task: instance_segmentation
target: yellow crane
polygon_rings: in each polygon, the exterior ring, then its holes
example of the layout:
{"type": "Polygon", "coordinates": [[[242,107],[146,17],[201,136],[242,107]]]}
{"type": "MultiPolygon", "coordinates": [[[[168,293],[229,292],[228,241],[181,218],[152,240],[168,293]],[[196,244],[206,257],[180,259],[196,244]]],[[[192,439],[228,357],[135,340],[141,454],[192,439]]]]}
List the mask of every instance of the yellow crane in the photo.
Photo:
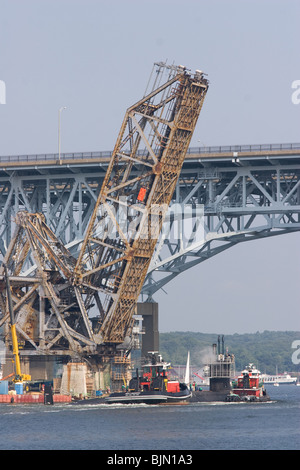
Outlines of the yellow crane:
{"type": "Polygon", "coordinates": [[[15,373],[7,377],[13,376],[13,382],[19,382],[30,381],[32,376],[21,373],[20,357],[19,352],[18,341],[16,332],[16,328],[15,319],[12,301],[10,282],[7,268],[6,264],[3,264],[5,281],[6,285],[7,297],[8,308],[10,317],[12,342],[15,367],[15,373]]]}

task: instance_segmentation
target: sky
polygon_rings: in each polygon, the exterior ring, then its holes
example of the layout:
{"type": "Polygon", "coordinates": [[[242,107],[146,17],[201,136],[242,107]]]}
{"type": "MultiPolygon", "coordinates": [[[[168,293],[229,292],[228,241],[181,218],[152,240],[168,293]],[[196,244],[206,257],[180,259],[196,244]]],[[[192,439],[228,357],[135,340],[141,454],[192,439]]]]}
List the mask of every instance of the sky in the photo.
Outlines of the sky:
{"type": "MultiPolygon", "coordinates": [[[[0,83],[5,84],[5,101],[0,89],[0,156],[58,152],[58,109],[65,106],[61,116],[61,152],[112,150],[126,109],[142,97],[154,62],[159,61],[184,65],[190,70],[200,69],[209,75],[210,87],[191,144],[220,145],[282,143],[299,142],[300,106],[292,102],[292,83],[300,78],[299,46],[300,42],[300,2],[296,0],[181,0],[0,0],[0,83]]],[[[160,331],[195,331],[229,334],[273,330],[300,330],[299,307],[300,252],[299,248],[300,234],[296,233],[238,245],[179,276],[155,297],[159,303],[160,331]]]]}

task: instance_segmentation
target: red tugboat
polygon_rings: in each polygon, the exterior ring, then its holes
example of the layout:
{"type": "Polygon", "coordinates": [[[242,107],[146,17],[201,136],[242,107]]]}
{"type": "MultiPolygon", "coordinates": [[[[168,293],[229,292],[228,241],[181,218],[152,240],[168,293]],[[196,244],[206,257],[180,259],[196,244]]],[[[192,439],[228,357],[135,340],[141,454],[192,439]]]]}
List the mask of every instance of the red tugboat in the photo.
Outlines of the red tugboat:
{"type": "Polygon", "coordinates": [[[232,392],[227,398],[228,401],[266,401],[270,399],[265,390],[264,387],[260,372],[251,362],[241,373],[238,377],[236,382],[233,382],[232,387],[232,392]]]}
{"type": "Polygon", "coordinates": [[[132,378],[129,383],[128,389],[121,392],[114,392],[104,399],[106,403],[117,403],[134,404],[138,403],[153,404],[174,403],[172,404],[182,403],[186,401],[192,396],[187,385],[176,380],[171,380],[169,375],[170,363],[163,362],[160,355],[152,353],[150,361],[142,367],[142,373],[140,377],[138,370],[136,372],[136,377],[132,378]]]}

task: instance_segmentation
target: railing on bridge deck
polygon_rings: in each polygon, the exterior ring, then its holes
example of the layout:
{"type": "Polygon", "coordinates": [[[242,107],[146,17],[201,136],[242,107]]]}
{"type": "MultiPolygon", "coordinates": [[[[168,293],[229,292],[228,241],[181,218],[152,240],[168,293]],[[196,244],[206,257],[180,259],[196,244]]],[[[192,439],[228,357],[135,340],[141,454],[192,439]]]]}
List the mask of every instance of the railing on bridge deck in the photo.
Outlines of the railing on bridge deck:
{"type": "Polygon", "coordinates": [[[282,144],[266,144],[244,145],[220,146],[211,146],[205,147],[207,146],[198,147],[194,148],[192,147],[188,149],[187,154],[192,153],[221,153],[244,152],[254,152],[277,151],[296,150],[300,150],[300,143],[286,143],[282,144]]]}
{"type": "MultiPolygon", "coordinates": [[[[221,146],[208,146],[190,147],[187,152],[187,155],[192,154],[208,154],[242,152],[255,152],[278,151],[300,150],[300,143],[285,143],[281,144],[265,144],[221,146]]],[[[59,161],[59,153],[51,153],[47,154],[14,155],[6,156],[0,156],[0,163],[5,162],[13,163],[16,162],[30,162],[37,161],[35,162],[48,161],[59,161]]],[[[112,151],[96,151],[92,152],[82,152],[60,153],[60,161],[69,160],[104,159],[108,159],[112,156],[112,151]]],[[[146,154],[147,150],[137,152],[140,155],[146,154]]]]}

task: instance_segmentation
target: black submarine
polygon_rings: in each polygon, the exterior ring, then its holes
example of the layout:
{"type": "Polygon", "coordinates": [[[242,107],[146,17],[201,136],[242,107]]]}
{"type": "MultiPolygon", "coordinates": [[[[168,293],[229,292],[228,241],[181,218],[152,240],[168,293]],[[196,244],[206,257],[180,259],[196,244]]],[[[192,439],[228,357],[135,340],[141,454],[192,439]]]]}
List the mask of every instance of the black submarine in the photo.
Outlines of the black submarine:
{"type": "Polygon", "coordinates": [[[209,390],[196,390],[192,392],[192,396],[188,399],[188,403],[207,402],[263,402],[271,400],[265,389],[260,373],[253,364],[249,364],[241,373],[237,378],[235,375],[235,355],[225,352],[224,337],[219,335],[217,345],[215,342],[212,346],[212,359],[205,369],[205,374],[209,379],[209,390]]]}

